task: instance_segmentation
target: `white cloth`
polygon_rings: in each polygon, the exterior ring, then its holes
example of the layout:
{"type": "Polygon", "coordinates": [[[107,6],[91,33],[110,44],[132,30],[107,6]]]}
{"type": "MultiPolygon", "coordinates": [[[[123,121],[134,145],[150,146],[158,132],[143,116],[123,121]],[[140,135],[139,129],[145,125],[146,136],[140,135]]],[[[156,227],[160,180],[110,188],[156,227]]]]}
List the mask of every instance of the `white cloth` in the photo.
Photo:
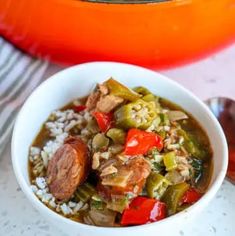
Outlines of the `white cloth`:
{"type": "Polygon", "coordinates": [[[34,58],[33,58],[17,49],[13,46],[4,40],[5,39],[0,38],[0,157],[4,150],[6,145],[10,140],[11,133],[12,129],[17,113],[20,108],[22,104],[32,91],[41,81],[44,73],[47,68],[49,62],[34,58]]]}

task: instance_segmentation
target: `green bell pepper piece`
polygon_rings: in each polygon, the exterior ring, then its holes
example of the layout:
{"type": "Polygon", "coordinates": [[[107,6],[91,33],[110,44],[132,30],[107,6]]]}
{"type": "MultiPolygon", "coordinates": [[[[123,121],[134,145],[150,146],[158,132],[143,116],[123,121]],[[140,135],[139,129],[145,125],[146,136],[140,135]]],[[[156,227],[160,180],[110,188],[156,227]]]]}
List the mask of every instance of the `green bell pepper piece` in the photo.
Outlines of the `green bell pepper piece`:
{"type": "Polygon", "coordinates": [[[195,136],[188,134],[185,130],[181,129],[179,129],[178,132],[178,134],[184,137],[184,140],[183,145],[185,148],[191,155],[196,157],[200,159],[204,159],[207,153],[206,153],[205,149],[201,148],[199,143],[197,141],[195,136]]]}
{"type": "Polygon", "coordinates": [[[157,115],[155,110],[155,106],[154,103],[150,102],[146,102],[141,99],[139,99],[136,101],[122,106],[114,113],[116,124],[116,125],[125,129],[133,128],[146,129],[150,126],[157,115]]]}
{"type": "Polygon", "coordinates": [[[120,213],[122,213],[127,206],[128,206],[129,202],[128,198],[125,196],[122,197],[124,198],[116,199],[112,199],[108,202],[107,203],[107,208],[111,210],[116,211],[120,213]]]}
{"type": "Polygon", "coordinates": [[[168,215],[172,215],[176,213],[177,211],[177,209],[182,198],[186,191],[189,189],[190,185],[184,182],[182,183],[181,183],[168,187],[164,195],[163,196],[162,201],[166,203],[167,207],[168,215]]]}
{"type": "Polygon", "coordinates": [[[170,171],[176,169],[177,167],[176,156],[174,151],[170,152],[169,152],[164,155],[163,158],[164,165],[166,166],[166,171],[170,171]]]}
{"type": "Polygon", "coordinates": [[[105,84],[108,88],[110,92],[110,94],[117,96],[129,101],[134,101],[140,98],[141,96],[141,95],[130,89],[125,86],[112,78],[111,78],[105,82],[105,84]]]}
{"type": "Polygon", "coordinates": [[[154,198],[160,199],[163,195],[168,187],[171,183],[163,176],[160,174],[153,172],[152,172],[148,178],[146,183],[146,187],[147,193],[149,197],[154,198]]]}
{"type": "Polygon", "coordinates": [[[110,129],[109,129],[107,133],[106,132],[107,137],[111,138],[114,143],[117,144],[124,144],[125,142],[126,132],[121,129],[116,128],[112,128],[110,129]]]}

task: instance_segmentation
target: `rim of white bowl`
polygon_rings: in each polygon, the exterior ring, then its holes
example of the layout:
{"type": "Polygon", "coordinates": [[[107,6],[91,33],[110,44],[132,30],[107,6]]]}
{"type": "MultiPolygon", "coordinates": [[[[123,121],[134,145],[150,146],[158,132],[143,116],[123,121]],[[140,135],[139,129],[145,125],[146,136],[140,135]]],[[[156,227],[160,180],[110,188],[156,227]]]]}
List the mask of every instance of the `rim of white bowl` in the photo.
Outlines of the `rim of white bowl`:
{"type": "MultiPolygon", "coordinates": [[[[110,231],[116,230],[120,231],[130,230],[134,230],[152,227],[157,227],[157,225],[169,223],[177,218],[189,215],[192,211],[193,213],[198,206],[198,205],[202,205],[206,206],[214,196],[219,189],[225,177],[227,169],[228,161],[228,152],[226,139],[222,128],[217,120],[213,114],[207,106],[198,98],[191,92],[176,82],[161,74],[152,70],[139,66],[125,63],[100,61],[101,62],[90,62],[77,65],[67,68],[53,75],[47,79],[36,88],[26,100],[17,116],[12,135],[11,150],[12,160],[14,172],[19,185],[27,198],[35,208],[52,218],[56,218],[62,221],[66,224],[81,228],[101,230],[110,231]],[[109,66],[114,66],[131,67],[138,70],[145,70],[149,73],[153,73],[157,77],[166,80],[170,83],[177,87],[198,103],[204,109],[211,120],[214,124],[217,130],[219,136],[221,140],[221,144],[223,156],[223,160],[221,170],[214,181],[210,187],[200,200],[185,210],[176,214],[166,218],[160,221],[148,224],[141,225],[128,227],[104,227],[88,225],[83,223],[77,222],[67,218],[57,213],[50,209],[39,200],[32,191],[30,187],[25,180],[23,176],[17,163],[17,151],[15,147],[16,145],[16,132],[19,125],[19,121],[23,113],[25,108],[30,101],[32,97],[36,96],[38,92],[46,87],[48,83],[52,80],[56,79],[59,74],[66,73],[71,70],[76,70],[80,68],[94,65],[109,66]]],[[[202,127],[204,127],[202,123],[202,127]]]]}

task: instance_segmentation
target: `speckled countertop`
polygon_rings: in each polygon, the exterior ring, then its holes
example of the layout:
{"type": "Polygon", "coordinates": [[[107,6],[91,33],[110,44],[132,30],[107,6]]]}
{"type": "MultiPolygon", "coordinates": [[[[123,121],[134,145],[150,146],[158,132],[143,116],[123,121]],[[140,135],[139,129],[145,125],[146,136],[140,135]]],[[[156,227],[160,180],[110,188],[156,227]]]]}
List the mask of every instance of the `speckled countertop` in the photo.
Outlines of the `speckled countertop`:
{"type": "MultiPolygon", "coordinates": [[[[60,231],[51,225],[30,205],[17,184],[12,168],[10,156],[10,141],[5,153],[0,159],[0,235],[15,236],[21,235],[28,236],[54,236],[67,236],[70,234],[60,231]]],[[[218,96],[227,96],[235,99],[235,45],[205,60],[183,67],[172,70],[162,71],[162,73],[177,81],[189,89],[203,100],[209,97],[218,96]]],[[[224,236],[231,236],[235,235],[235,187],[225,180],[224,183],[214,199],[210,203],[207,208],[202,211],[190,224],[184,226],[179,232],[175,232],[175,236],[198,236],[204,235],[211,236],[215,235],[224,236]]],[[[55,66],[51,66],[44,77],[47,77],[61,69],[55,66]]]]}

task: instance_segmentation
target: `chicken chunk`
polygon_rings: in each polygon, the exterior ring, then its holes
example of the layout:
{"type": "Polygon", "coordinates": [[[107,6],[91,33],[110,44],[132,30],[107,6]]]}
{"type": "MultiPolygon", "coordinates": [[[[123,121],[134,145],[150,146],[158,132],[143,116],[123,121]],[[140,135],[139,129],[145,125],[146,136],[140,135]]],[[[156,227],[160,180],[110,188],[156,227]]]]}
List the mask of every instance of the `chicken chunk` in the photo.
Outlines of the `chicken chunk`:
{"type": "Polygon", "coordinates": [[[99,100],[96,105],[97,110],[102,111],[100,112],[108,113],[110,112],[124,101],[123,99],[117,96],[111,95],[105,95],[107,96],[102,96],[99,100]]]}
{"type": "Polygon", "coordinates": [[[103,84],[98,84],[98,85],[95,91],[91,93],[87,99],[86,104],[87,109],[90,110],[96,109],[97,110],[104,113],[108,113],[111,111],[124,101],[124,99],[120,97],[113,95],[109,94],[109,91],[107,87],[103,84]]]}
{"type": "Polygon", "coordinates": [[[130,194],[134,197],[138,195],[142,190],[144,186],[145,182],[151,171],[151,167],[148,161],[146,161],[144,157],[140,156],[138,156],[131,159],[124,164],[122,165],[116,165],[115,167],[117,170],[117,174],[113,175],[100,176],[101,180],[98,189],[99,189],[99,193],[106,199],[108,199],[112,198],[112,195],[123,195],[130,194]]]}
{"type": "Polygon", "coordinates": [[[101,94],[99,91],[95,91],[91,93],[87,99],[85,106],[86,106],[88,110],[92,110],[96,108],[97,103],[100,98],[101,94]]]}
{"type": "Polygon", "coordinates": [[[98,84],[98,88],[102,95],[107,95],[109,92],[108,87],[106,85],[102,84],[98,84]]]}
{"type": "Polygon", "coordinates": [[[65,141],[64,145],[59,148],[54,155],[50,161],[47,169],[48,183],[50,191],[56,199],[61,200],[66,200],[70,198],[76,190],[78,186],[84,182],[87,176],[90,165],[90,159],[88,154],[88,150],[86,145],[80,138],[70,137],[65,141]]]}

